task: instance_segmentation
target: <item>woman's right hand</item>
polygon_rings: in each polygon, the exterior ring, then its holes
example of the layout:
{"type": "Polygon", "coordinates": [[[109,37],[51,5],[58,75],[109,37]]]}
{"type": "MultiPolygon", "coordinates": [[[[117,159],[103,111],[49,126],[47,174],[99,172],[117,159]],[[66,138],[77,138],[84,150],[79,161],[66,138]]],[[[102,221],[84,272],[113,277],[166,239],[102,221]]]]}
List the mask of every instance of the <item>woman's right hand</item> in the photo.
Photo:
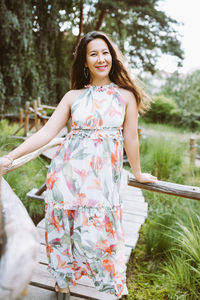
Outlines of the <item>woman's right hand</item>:
{"type": "Polygon", "coordinates": [[[12,164],[10,159],[6,157],[2,156],[4,157],[0,157],[0,167],[7,168],[9,168],[12,164]]]}

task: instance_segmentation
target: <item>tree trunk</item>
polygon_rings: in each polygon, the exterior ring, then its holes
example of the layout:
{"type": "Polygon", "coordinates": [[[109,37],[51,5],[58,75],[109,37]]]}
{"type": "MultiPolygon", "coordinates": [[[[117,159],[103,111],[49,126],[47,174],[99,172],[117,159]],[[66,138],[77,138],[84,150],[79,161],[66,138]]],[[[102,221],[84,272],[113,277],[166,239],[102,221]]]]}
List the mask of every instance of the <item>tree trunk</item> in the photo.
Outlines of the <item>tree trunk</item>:
{"type": "Polygon", "coordinates": [[[99,31],[102,25],[104,17],[105,17],[106,13],[106,8],[102,8],[101,12],[99,16],[99,19],[96,26],[95,30],[99,31]]]}
{"type": "Polygon", "coordinates": [[[80,15],[79,30],[79,36],[78,34],[76,45],[78,45],[79,41],[80,43],[81,36],[83,29],[83,0],[80,0],[80,15]]]}

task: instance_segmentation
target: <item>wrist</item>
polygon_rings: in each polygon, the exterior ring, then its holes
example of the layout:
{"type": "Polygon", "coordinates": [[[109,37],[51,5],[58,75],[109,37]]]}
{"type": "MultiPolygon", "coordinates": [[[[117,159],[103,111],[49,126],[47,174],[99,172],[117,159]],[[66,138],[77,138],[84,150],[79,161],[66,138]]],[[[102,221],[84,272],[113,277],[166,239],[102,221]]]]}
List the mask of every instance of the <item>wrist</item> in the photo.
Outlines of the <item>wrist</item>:
{"type": "Polygon", "coordinates": [[[4,155],[3,158],[7,158],[10,162],[9,166],[10,168],[13,164],[13,160],[14,161],[12,157],[9,155],[4,155]]]}
{"type": "Polygon", "coordinates": [[[142,173],[141,170],[140,171],[134,172],[133,173],[136,180],[140,178],[142,173]]]}

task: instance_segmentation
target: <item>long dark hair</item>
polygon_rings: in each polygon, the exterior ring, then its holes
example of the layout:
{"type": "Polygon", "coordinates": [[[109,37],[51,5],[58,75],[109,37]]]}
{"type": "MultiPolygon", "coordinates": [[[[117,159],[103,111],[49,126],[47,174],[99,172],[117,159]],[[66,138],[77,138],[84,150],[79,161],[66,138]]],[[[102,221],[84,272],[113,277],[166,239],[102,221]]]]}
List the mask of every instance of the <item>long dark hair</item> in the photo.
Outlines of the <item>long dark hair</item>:
{"type": "Polygon", "coordinates": [[[89,42],[95,39],[101,39],[105,41],[108,47],[112,57],[112,67],[109,76],[110,80],[120,87],[130,91],[134,94],[139,110],[142,112],[148,109],[149,105],[149,101],[148,98],[144,92],[138,85],[135,81],[131,79],[129,73],[124,65],[121,53],[117,47],[108,37],[105,33],[97,31],[93,31],[85,35],[81,40],[76,49],[71,71],[71,89],[80,89],[89,84],[90,82],[90,75],[86,78],[84,71],[85,64],[86,60],[86,56],[87,46],[89,42]]]}

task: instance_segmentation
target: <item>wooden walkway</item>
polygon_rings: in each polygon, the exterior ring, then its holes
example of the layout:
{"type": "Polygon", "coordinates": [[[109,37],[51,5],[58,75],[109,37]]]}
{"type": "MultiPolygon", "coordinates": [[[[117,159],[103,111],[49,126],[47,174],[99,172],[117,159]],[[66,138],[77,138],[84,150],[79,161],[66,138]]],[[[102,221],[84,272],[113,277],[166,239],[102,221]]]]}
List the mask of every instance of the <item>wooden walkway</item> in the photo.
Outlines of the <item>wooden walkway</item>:
{"type": "MultiPolygon", "coordinates": [[[[123,200],[123,223],[125,234],[126,258],[127,263],[131,254],[131,250],[135,247],[139,236],[139,231],[147,216],[147,203],[145,203],[144,198],[140,189],[132,187],[127,185],[127,177],[129,173],[125,170],[123,170],[122,177],[122,184],[120,193],[123,200]]],[[[54,290],[55,280],[52,276],[47,269],[47,260],[45,251],[44,222],[44,218],[37,226],[40,237],[40,253],[38,257],[38,262],[34,273],[28,289],[28,295],[23,299],[28,300],[46,300],[55,299],[55,294],[54,290]]],[[[70,288],[71,292],[71,300],[92,299],[105,299],[110,300],[115,298],[110,296],[106,293],[101,293],[97,291],[93,284],[92,280],[84,276],[78,281],[77,280],[77,285],[70,288]]]]}

